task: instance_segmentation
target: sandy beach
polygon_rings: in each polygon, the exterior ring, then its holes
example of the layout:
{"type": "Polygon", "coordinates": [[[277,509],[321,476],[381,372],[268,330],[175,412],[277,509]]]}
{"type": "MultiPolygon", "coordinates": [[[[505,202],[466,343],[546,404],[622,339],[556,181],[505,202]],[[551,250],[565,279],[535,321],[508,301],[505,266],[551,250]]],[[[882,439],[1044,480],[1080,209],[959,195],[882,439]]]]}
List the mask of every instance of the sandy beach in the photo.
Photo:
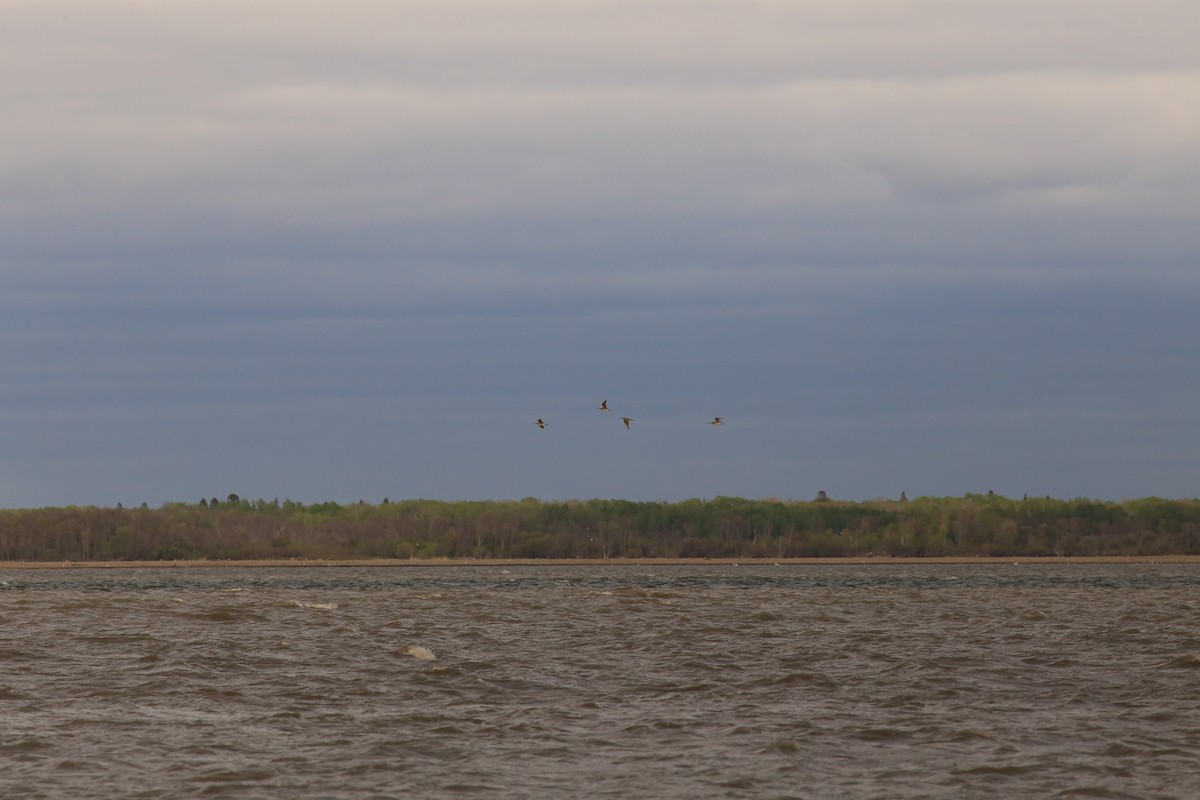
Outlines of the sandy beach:
{"type": "Polygon", "coordinates": [[[1037,557],[1022,556],[1000,557],[903,557],[881,556],[827,558],[666,558],[620,559],[380,559],[334,560],[288,559],[231,560],[116,561],[82,561],[42,562],[0,561],[0,570],[31,569],[242,568],[424,567],[573,566],[772,565],[788,566],[809,565],[982,564],[1144,564],[1149,563],[1200,564],[1200,555],[1159,555],[1155,556],[1037,557]]]}

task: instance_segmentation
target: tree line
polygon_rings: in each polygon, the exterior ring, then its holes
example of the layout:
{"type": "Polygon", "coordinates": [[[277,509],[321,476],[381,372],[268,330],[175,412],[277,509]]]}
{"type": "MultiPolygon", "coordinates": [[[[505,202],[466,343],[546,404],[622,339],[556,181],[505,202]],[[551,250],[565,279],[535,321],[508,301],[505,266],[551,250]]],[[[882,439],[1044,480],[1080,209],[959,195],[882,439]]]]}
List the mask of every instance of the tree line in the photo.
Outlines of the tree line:
{"type": "Polygon", "coordinates": [[[34,561],[439,558],[596,558],[938,556],[1075,556],[1200,554],[1200,499],[1143,498],[1118,502],[1040,498],[1012,499],[991,494],[844,503],[826,498],[804,501],[726,497],[669,503],[598,499],[558,502],[523,500],[449,502],[420,499],[349,504],[227,498],[135,508],[87,506],[0,510],[0,561],[34,561]]]}

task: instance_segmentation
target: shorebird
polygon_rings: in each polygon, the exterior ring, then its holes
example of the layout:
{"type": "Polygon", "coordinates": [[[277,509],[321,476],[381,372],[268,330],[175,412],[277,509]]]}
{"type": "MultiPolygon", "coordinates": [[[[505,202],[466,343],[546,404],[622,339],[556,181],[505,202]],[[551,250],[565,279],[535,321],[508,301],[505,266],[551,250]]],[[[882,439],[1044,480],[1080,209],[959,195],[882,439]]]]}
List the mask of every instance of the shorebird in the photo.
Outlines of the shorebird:
{"type": "Polygon", "coordinates": [[[534,424],[538,426],[540,429],[544,429],[547,426],[543,419],[538,418],[534,424]]]}
{"type": "Polygon", "coordinates": [[[723,425],[723,417],[715,417],[710,423],[711,425],[718,426],[723,425]]]}
{"type": "Polygon", "coordinates": [[[607,400],[605,399],[597,409],[603,412],[607,412],[610,410],[607,405],[607,400]]]}
{"type": "Polygon", "coordinates": [[[635,420],[628,417],[622,417],[622,420],[626,428],[629,429],[630,427],[630,423],[635,420]]]}

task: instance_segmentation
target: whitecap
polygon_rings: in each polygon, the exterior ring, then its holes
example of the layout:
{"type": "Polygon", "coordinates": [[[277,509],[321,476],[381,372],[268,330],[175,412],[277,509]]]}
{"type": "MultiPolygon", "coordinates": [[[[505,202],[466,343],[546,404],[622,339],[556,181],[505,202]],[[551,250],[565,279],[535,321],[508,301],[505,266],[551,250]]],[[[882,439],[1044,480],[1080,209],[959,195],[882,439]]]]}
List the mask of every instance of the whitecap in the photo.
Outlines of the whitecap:
{"type": "Polygon", "coordinates": [[[293,601],[298,607],[313,610],[333,610],[338,608],[338,603],[321,603],[301,601],[293,601]]]}
{"type": "Polygon", "coordinates": [[[436,660],[436,657],[431,650],[422,646],[410,646],[404,653],[418,660],[429,661],[436,660]]]}

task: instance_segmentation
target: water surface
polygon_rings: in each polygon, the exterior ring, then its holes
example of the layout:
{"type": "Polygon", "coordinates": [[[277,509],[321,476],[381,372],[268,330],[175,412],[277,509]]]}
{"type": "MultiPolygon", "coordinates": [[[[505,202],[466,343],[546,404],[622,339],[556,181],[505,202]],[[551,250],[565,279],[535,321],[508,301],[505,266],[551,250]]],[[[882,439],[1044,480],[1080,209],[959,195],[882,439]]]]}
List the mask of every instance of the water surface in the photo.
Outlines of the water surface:
{"type": "Polygon", "coordinates": [[[964,798],[1059,797],[1191,798],[1200,796],[1200,568],[1194,565],[993,565],[625,566],[102,569],[0,571],[0,796],[29,798],[344,797],[964,798]]]}

